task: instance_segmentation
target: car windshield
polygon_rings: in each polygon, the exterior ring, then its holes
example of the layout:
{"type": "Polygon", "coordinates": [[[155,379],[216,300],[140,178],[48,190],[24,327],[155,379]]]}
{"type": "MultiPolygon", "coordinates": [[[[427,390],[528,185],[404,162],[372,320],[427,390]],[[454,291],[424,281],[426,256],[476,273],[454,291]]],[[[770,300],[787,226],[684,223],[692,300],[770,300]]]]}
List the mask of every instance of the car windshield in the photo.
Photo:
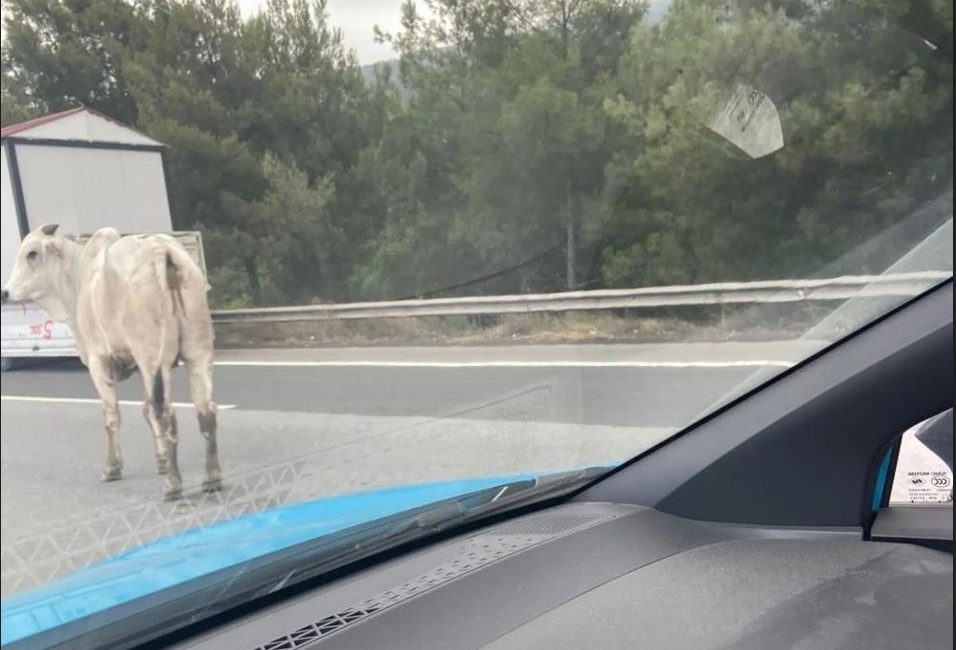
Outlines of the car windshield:
{"type": "Polygon", "coordinates": [[[224,585],[271,553],[360,528],[363,541],[392,539],[395,515],[465,498],[484,513],[506,503],[504,485],[525,495],[596,475],[631,459],[953,276],[953,5],[946,0],[216,0],[3,0],[2,72],[3,188],[2,562],[3,644],[81,624],[85,633],[126,620],[131,639],[152,629],[137,602],[202,589],[207,608],[162,619],[170,630],[229,605],[224,585]]]}

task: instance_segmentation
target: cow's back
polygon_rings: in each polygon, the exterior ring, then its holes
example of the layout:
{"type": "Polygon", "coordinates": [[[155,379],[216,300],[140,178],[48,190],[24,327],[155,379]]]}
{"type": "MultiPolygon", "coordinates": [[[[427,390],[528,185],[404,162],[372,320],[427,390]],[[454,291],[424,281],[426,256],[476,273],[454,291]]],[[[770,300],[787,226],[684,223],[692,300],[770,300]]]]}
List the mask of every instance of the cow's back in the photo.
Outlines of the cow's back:
{"type": "Polygon", "coordinates": [[[185,249],[176,239],[167,235],[158,234],[154,235],[134,235],[122,237],[110,245],[106,251],[107,263],[125,278],[137,278],[148,277],[151,264],[167,255],[172,256],[182,273],[189,279],[202,283],[203,277],[202,271],[185,249]]]}
{"type": "Polygon", "coordinates": [[[191,339],[189,321],[200,322],[200,338],[212,337],[205,291],[205,281],[202,272],[182,246],[171,237],[159,235],[138,235],[116,238],[96,234],[87,244],[89,249],[84,251],[82,277],[78,308],[78,326],[85,345],[92,353],[129,359],[138,357],[162,359],[162,363],[171,363],[179,353],[180,341],[184,334],[191,339]]]}

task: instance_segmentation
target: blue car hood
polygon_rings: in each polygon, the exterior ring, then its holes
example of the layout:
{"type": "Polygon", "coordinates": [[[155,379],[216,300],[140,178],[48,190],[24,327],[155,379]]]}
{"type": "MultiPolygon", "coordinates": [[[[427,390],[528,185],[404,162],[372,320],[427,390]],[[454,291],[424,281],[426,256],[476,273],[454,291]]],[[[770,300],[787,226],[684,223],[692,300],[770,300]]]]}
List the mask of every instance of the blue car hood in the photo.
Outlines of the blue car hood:
{"type": "Polygon", "coordinates": [[[2,646],[7,644],[163,590],[216,571],[238,565],[267,554],[382,518],[443,500],[517,481],[538,478],[538,473],[406,486],[304,502],[264,511],[177,534],[118,555],[33,591],[2,599],[2,646]]]}

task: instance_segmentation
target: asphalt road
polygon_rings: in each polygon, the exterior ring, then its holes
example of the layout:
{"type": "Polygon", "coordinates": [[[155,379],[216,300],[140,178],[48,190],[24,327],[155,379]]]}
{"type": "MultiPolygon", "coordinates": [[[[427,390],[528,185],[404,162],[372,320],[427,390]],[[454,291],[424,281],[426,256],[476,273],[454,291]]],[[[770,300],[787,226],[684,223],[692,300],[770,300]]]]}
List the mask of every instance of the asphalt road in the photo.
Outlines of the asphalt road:
{"type": "MultiPolygon", "coordinates": [[[[561,368],[283,367],[252,367],[230,366],[215,369],[216,402],[246,411],[266,411],[304,413],[345,413],[378,416],[454,416],[488,419],[527,419],[621,426],[677,426],[709,405],[715,397],[735,387],[753,371],[747,368],[561,368]]],[[[93,398],[97,397],[85,369],[27,369],[3,380],[3,395],[48,398],[93,398]]],[[[142,382],[137,375],[120,386],[120,399],[129,401],[142,400],[142,382]]],[[[174,399],[189,401],[185,375],[179,368],[175,373],[174,399]]],[[[56,402],[38,401],[46,409],[56,402]]]]}
{"type": "MultiPolygon", "coordinates": [[[[3,373],[1,422],[3,594],[23,590],[118,551],[182,529],[251,511],[304,499],[417,482],[562,469],[623,461],[688,423],[754,373],[779,371],[807,352],[807,343],[675,345],[529,346],[493,348],[409,348],[222,352],[215,371],[216,398],[220,405],[220,454],[225,476],[224,492],[209,497],[196,490],[202,479],[202,446],[191,408],[179,403],[180,463],[188,496],[178,504],[161,503],[150,434],[140,413],[141,381],[137,375],[121,385],[124,479],[110,484],[98,482],[106,448],[99,405],[85,370],[77,364],[45,364],[3,373]]],[[[177,369],[174,401],[188,399],[183,372],[177,369]]]]}

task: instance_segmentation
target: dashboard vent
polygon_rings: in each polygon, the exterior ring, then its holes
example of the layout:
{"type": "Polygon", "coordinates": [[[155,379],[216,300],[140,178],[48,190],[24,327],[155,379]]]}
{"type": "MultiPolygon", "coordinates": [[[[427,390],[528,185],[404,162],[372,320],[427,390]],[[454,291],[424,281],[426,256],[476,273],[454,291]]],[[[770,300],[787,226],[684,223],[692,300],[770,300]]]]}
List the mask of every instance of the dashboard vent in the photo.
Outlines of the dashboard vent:
{"type": "Polygon", "coordinates": [[[387,608],[437,587],[493,562],[554,538],[605,521],[606,516],[566,516],[537,517],[506,523],[490,531],[476,535],[459,543],[453,558],[418,576],[354,605],[258,646],[253,650],[298,650],[387,608]]]}
{"type": "Polygon", "coordinates": [[[552,536],[561,534],[584,527],[595,520],[595,516],[581,515],[565,515],[559,516],[531,518],[509,522],[495,529],[494,532],[499,535],[545,535],[552,536]]]}

